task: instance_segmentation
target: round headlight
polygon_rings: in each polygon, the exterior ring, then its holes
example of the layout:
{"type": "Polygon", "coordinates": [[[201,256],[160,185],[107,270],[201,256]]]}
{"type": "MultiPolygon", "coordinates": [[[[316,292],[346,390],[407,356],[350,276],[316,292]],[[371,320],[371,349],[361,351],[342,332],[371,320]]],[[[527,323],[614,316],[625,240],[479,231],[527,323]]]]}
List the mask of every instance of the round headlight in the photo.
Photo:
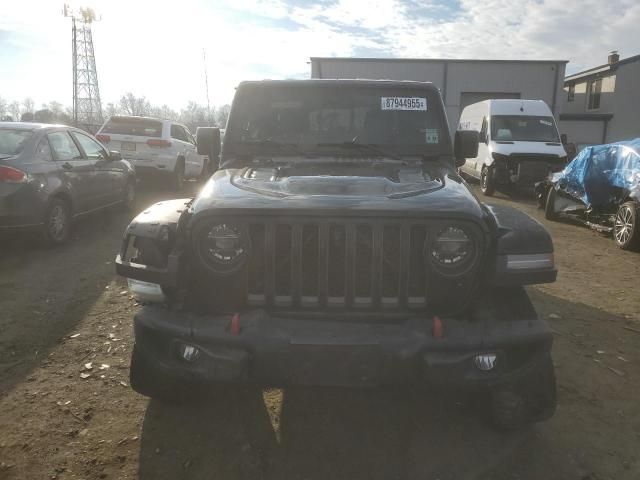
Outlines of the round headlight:
{"type": "Polygon", "coordinates": [[[213,270],[218,273],[224,274],[233,273],[242,266],[248,255],[249,249],[249,242],[246,233],[238,226],[228,223],[220,223],[201,229],[199,233],[198,244],[198,251],[203,261],[213,270]]]}
{"type": "Polygon", "coordinates": [[[431,260],[440,270],[453,273],[462,273],[461,270],[472,262],[475,256],[475,246],[473,241],[469,235],[461,228],[456,226],[448,226],[438,232],[431,243],[429,249],[428,254],[431,260]]]}

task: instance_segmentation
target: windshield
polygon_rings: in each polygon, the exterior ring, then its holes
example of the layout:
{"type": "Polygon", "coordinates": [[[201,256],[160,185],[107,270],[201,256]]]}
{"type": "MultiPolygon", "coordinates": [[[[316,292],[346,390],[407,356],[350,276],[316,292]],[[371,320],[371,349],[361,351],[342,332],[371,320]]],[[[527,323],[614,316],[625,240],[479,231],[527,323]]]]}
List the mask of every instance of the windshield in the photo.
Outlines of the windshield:
{"type": "Polygon", "coordinates": [[[495,115],[491,117],[491,138],[495,141],[519,141],[542,142],[560,142],[554,118],[549,116],[517,116],[495,115]]]}
{"type": "Polygon", "coordinates": [[[29,130],[17,129],[0,129],[0,158],[14,156],[18,154],[22,151],[28,140],[32,136],[33,132],[29,130]]]}
{"type": "Polygon", "coordinates": [[[235,151],[256,152],[259,144],[261,154],[272,148],[282,155],[299,155],[301,150],[308,152],[325,153],[345,150],[350,155],[375,156],[388,156],[392,151],[396,154],[417,154],[432,153],[450,148],[448,131],[437,95],[430,90],[340,85],[277,86],[245,87],[237,94],[225,138],[225,154],[235,151]],[[385,148],[353,148],[353,145],[374,145],[385,148]]]}

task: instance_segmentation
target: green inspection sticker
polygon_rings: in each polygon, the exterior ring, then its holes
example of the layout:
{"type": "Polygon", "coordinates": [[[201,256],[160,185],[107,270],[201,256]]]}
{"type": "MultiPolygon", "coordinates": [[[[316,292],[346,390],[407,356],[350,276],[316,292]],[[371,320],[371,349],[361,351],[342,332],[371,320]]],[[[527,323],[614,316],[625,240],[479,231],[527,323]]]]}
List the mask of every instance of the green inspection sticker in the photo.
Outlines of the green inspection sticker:
{"type": "Polygon", "coordinates": [[[439,130],[437,129],[425,129],[425,142],[428,144],[435,144],[439,143],[439,130]]]}

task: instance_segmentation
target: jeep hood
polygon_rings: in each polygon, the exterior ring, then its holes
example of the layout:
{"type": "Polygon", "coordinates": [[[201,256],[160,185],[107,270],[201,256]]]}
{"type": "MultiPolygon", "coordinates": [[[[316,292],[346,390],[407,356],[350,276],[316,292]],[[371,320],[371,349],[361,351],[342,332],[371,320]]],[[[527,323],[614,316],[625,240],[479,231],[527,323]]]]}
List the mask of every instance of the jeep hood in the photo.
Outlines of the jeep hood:
{"type": "Polygon", "coordinates": [[[234,211],[238,210],[269,214],[342,215],[359,215],[372,214],[458,218],[462,217],[479,219],[484,215],[479,202],[457,175],[449,169],[439,164],[431,166],[365,166],[350,168],[305,167],[301,168],[263,167],[221,170],[215,173],[204,187],[192,205],[192,213],[196,215],[234,211]]]}

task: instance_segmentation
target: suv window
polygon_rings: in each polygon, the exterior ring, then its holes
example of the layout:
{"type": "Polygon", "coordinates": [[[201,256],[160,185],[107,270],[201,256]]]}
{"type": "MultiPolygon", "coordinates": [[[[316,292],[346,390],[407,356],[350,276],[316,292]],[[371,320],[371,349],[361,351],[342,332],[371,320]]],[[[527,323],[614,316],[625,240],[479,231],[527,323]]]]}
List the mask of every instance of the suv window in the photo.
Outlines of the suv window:
{"type": "Polygon", "coordinates": [[[110,134],[114,134],[160,138],[162,135],[162,129],[163,125],[162,121],[138,117],[111,117],[102,128],[99,133],[110,134]]]}
{"type": "Polygon", "coordinates": [[[54,133],[48,134],[49,141],[54,154],[55,159],[59,161],[66,161],[83,159],[82,155],[70,136],[68,132],[56,132],[54,133]]]}
{"type": "Polygon", "coordinates": [[[92,139],[86,135],[75,132],[71,135],[73,135],[79,143],[86,154],[87,158],[91,159],[100,160],[105,160],[109,157],[106,152],[102,146],[92,139]]]}
{"type": "Polygon", "coordinates": [[[53,159],[51,148],[47,139],[48,138],[43,138],[38,144],[36,148],[35,155],[35,160],[48,161],[52,161],[53,159]]]}
{"type": "Polygon", "coordinates": [[[182,126],[173,124],[172,126],[171,124],[171,132],[170,134],[172,138],[182,141],[186,142],[191,143],[183,127],[182,126]]]}

